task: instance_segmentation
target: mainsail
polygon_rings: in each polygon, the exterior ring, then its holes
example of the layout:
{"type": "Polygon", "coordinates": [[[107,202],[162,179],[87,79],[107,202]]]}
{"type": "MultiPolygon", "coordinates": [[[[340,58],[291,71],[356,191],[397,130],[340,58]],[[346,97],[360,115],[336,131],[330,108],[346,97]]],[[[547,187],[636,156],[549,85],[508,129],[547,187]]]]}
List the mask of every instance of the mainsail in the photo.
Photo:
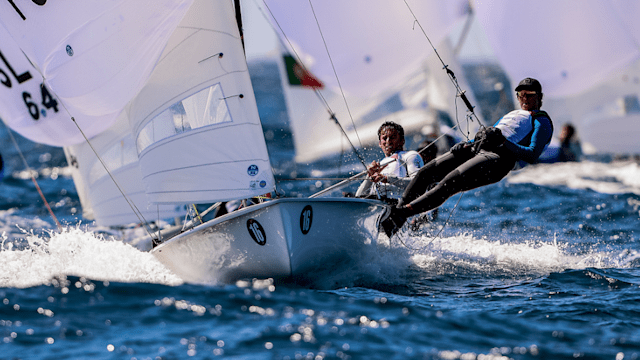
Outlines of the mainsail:
{"type": "Polygon", "coordinates": [[[23,66],[44,78],[43,83],[59,106],[57,114],[33,125],[28,105],[21,109],[15,107],[15,99],[24,88],[7,86],[8,78],[1,83],[11,90],[13,97],[0,99],[0,114],[12,129],[37,142],[65,147],[86,216],[95,218],[99,225],[127,224],[138,221],[111,179],[108,170],[137,209],[150,221],[175,215],[183,204],[211,202],[252,197],[271,192],[275,185],[232,4],[228,0],[96,1],[81,2],[19,3],[0,3],[0,22],[8,31],[0,33],[3,37],[14,41],[0,48],[23,66]],[[97,160],[84,140],[69,116],[75,118],[101,159],[97,160]]]}
{"type": "MultiPolygon", "coordinates": [[[[6,44],[4,34],[0,51],[6,51],[15,63],[11,64],[16,73],[28,70],[32,79],[25,81],[15,78],[16,87],[3,83],[10,91],[9,97],[3,97],[0,115],[12,128],[31,140],[56,146],[72,145],[85,140],[69,117],[74,117],[87,137],[92,137],[111,126],[122,109],[139,90],[152,70],[170,35],[191,4],[191,0],[130,1],[122,0],[105,1],[76,1],[0,2],[0,21],[15,43],[6,44]],[[24,53],[34,67],[27,67],[24,58],[20,59],[20,52],[24,53]],[[21,50],[17,53],[14,44],[21,50]]],[[[3,70],[8,74],[9,63],[6,57],[3,70]]]]}

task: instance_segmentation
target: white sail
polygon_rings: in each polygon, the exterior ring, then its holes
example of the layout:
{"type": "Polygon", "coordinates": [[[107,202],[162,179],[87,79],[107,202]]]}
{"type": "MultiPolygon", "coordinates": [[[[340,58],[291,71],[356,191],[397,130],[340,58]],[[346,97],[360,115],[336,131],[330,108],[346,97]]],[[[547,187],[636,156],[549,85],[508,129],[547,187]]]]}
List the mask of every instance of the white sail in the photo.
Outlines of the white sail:
{"type": "Polygon", "coordinates": [[[640,28],[637,24],[637,17],[640,13],[640,3],[632,1],[586,0],[578,2],[566,0],[514,1],[502,0],[487,2],[475,0],[474,9],[491,45],[492,50],[511,78],[516,83],[526,77],[534,77],[541,81],[546,96],[567,96],[577,94],[595,85],[604,79],[614,70],[631,62],[640,56],[640,28]]]}
{"type": "Polygon", "coordinates": [[[412,11],[401,1],[387,1],[355,0],[351,1],[333,0],[315,1],[312,8],[308,2],[291,0],[287,1],[267,0],[266,2],[284,33],[301,51],[304,56],[303,60],[311,72],[327,83],[328,88],[337,88],[338,84],[333,69],[334,65],[342,88],[350,95],[362,97],[370,96],[374,92],[395,87],[399,79],[407,79],[433,51],[419,26],[414,21],[411,11],[415,14],[418,20],[433,43],[437,44],[449,33],[457,20],[465,18],[467,1],[449,1],[445,3],[433,1],[408,1],[412,11]],[[327,55],[327,49],[333,57],[333,65],[327,55]],[[316,18],[322,31],[321,35],[316,24],[316,18]]]}
{"type": "Polygon", "coordinates": [[[115,226],[183,216],[185,211],[183,206],[170,205],[152,205],[145,192],[138,160],[136,149],[125,112],[122,112],[113,126],[91,139],[91,144],[111,173],[110,177],[103,165],[86,142],[64,148],[78,194],[82,205],[83,217],[90,220],[95,220],[97,225],[106,226],[115,226]],[[112,180],[111,175],[115,180],[117,184],[112,180]]]}
{"type": "MultiPolygon", "coordinates": [[[[2,25],[0,27],[0,118],[12,129],[21,135],[33,141],[54,146],[59,146],[69,143],[76,143],[82,140],[82,135],[63,108],[62,104],[55,94],[44,84],[42,78],[22,52],[20,48],[2,25]]],[[[103,127],[108,127],[108,123],[101,117],[83,116],[84,123],[94,124],[94,129],[86,129],[89,136],[101,131],[103,127]]]]}
{"type": "MultiPolygon", "coordinates": [[[[3,98],[2,102],[15,101],[15,97],[21,97],[17,103],[25,105],[23,116],[5,115],[12,127],[28,138],[38,142],[61,146],[74,144],[84,140],[76,127],[70,119],[72,115],[87,136],[91,137],[111,126],[120,112],[141,87],[151,71],[169,36],[193,0],[156,0],[137,1],[115,0],[0,2],[0,21],[4,27],[37,70],[30,68],[32,80],[27,81],[30,90],[12,86],[12,98],[3,98]],[[49,96],[37,90],[41,82],[52,92],[49,96]],[[53,114],[58,116],[46,116],[42,111],[53,114]],[[58,102],[56,110],[52,99],[58,102]]],[[[9,49],[16,72],[25,71],[25,63],[13,49],[9,49]]],[[[6,46],[3,41],[0,50],[4,51],[6,46]]],[[[8,67],[8,62],[3,60],[4,66],[8,67]]]]}
{"type": "Polygon", "coordinates": [[[202,203],[252,197],[273,191],[275,184],[254,96],[231,2],[226,0],[210,1],[195,1],[170,39],[146,85],[128,106],[128,114],[134,134],[146,191],[152,202],[162,204],[202,203]]]}
{"type": "MultiPolygon", "coordinates": [[[[311,74],[321,80],[324,86],[320,91],[346,132],[349,139],[356,147],[371,147],[377,144],[377,128],[384,120],[392,120],[404,126],[408,133],[427,135],[439,132],[436,116],[437,111],[444,111],[453,118],[455,113],[455,92],[450,96],[452,85],[419,25],[423,28],[436,47],[449,46],[444,41],[453,26],[467,15],[467,1],[455,1],[444,3],[432,1],[408,1],[411,11],[404,2],[376,1],[332,1],[312,2],[313,8],[306,2],[266,0],[267,5],[275,17],[274,26],[282,29],[285,38],[293,44],[292,54],[297,54],[311,74]],[[420,24],[415,23],[412,13],[416,15],[420,24]],[[322,31],[317,30],[316,19],[322,31]],[[444,89],[446,95],[437,93],[444,89]]],[[[293,84],[283,75],[283,87],[293,130],[297,162],[306,162],[352,149],[339,128],[330,117],[329,112],[310,87],[293,84]]],[[[445,61],[455,69],[462,80],[465,76],[453,58],[445,57],[445,61]]],[[[291,70],[281,65],[282,74],[291,70]]],[[[462,106],[459,110],[464,115],[462,106]]]]}
{"type": "Polygon", "coordinates": [[[543,108],[549,112],[558,130],[565,123],[571,123],[576,126],[588,152],[640,153],[637,140],[640,130],[637,110],[631,109],[624,103],[636,102],[640,94],[637,86],[638,66],[640,59],[640,26],[637,19],[640,14],[640,2],[620,0],[587,0],[578,2],[566,0],[543,0],[534,2],[499,0],[490,2],[475,1],[473,5],[492,50],[514,84],[526,77],[534,77],[541,81],[545,95],[543,108]],[[514,21],[518,21],[522,26],[514,27],[514,21]]]}

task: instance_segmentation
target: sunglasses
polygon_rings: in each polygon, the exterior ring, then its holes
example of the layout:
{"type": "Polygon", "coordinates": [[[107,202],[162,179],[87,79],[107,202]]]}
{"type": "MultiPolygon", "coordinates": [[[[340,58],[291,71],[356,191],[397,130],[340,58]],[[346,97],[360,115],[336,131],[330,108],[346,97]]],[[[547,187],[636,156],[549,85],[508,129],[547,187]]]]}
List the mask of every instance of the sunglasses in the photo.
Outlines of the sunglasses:
{"type": "Polygon", "coordinates": [[[528,99],[533,98],[539,94],[535,93],[518,93],[517,96],[520,99],[524,100],[528,99]]]}

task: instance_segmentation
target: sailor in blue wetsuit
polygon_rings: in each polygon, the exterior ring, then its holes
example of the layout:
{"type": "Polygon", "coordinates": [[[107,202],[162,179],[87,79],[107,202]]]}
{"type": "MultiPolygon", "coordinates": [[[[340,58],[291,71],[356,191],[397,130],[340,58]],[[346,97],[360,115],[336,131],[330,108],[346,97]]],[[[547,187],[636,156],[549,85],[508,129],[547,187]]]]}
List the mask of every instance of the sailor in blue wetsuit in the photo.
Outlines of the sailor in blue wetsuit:
{"type": "Polygon", "coordinates": [[[553,126],[549,115],[540,109],[543,95],[541,85],[536,79],[525,78],[516,86],[517,97],[522,110],[514,110],[503,117],[492,127],[484,127],[478,132],[473,140],[456,144],[446,153],[431,161],[421,168],[407,187],[398,205],[392,208],[390,214],[382,223],[383,229],[388,236],[395,234],[402,226],[408,217],[439,207],[451,196],[459,192],[498,182],[512,170],[517,161],[521,160],[531,163],[535,162],[550,142],[553,132],[553,126]]]}

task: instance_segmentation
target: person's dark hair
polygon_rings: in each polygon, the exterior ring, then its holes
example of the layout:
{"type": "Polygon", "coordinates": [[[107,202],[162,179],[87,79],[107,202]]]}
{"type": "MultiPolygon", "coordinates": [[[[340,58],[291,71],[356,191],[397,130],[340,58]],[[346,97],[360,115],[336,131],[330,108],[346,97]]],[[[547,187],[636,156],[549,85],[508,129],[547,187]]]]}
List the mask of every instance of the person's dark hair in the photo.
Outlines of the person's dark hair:
{"type": "Polygon", "coordinates": [[[563,132],[561,132],[560,141],[561,139],[561,144],[566,145],[568,145],[572,140],[575,134],[575,128],[573,125],[566,123],[563,127],[563,132]]]}
{"type": "Polygon", "coordinates": [[[567,138],[571,139],[575,133],[575,128],[574,126],[570,124],[567,124],[564,126],[567,132],[567,138]]]}
{"type": "Polygon", "coordinates": [[[402,126],[392,121],[388,121],[386,122],[385,122],[379,127],[378,132],[378,139],[380,139],[381,133],[384,128],[392,128],[396,130],[403,139],[404,137],[404,130],[402,126]]]}

